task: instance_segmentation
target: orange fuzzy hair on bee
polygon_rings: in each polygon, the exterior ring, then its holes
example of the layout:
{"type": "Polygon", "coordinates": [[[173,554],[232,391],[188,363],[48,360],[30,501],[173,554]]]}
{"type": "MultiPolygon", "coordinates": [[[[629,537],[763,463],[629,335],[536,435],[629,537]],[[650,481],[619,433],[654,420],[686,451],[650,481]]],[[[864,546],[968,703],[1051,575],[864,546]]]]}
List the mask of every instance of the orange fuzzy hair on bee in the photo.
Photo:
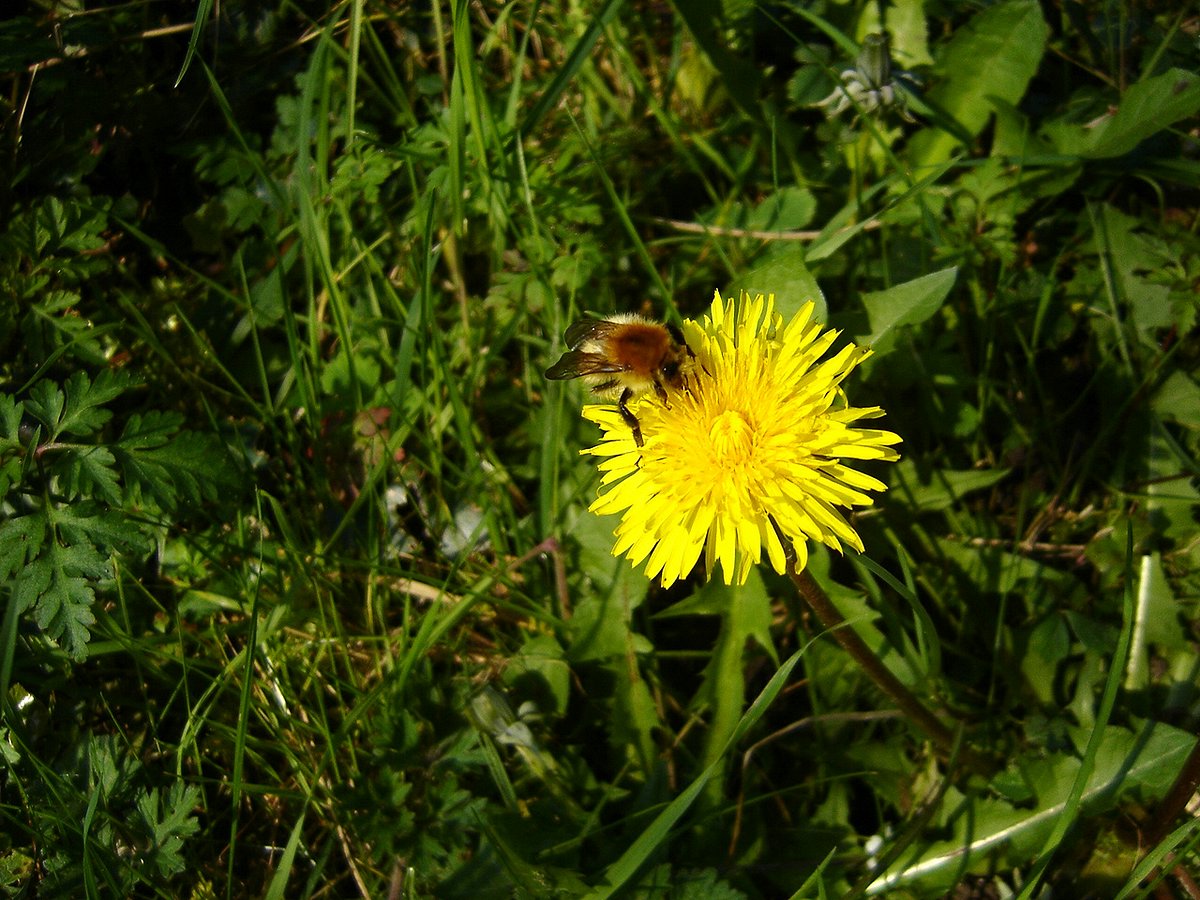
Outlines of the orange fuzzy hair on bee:
{"type": "Polygon", "coordinates": [[[566,331],[564,337],[569,349],[545,374],[548,379],[583,378],[597,395],[618,395],[618,409],[631,430],[637,446],[643,443],[639,422],[626,405],[630,399],[651,389],[665,402],[669,391],[683,387],[687,367],[693,355],[677,328],[661,324],[634,314],[623,314],[604,319],[587,318],[576,321],[566,331]]]}

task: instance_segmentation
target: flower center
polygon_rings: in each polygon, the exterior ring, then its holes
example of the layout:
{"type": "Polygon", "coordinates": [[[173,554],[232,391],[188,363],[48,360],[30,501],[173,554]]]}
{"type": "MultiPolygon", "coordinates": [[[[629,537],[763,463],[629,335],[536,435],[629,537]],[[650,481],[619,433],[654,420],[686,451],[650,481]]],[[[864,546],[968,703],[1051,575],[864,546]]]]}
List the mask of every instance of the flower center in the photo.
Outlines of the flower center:
{"type": "Polygon", "coordinates": [[[718,415],[712,423],[709,432],[710,438],[715,454],[715,462],[723,467],[732,468],[748,462],[754,450],[755,438],[753,430],[742,413],[734,410],[727,410],[718,415]]]}

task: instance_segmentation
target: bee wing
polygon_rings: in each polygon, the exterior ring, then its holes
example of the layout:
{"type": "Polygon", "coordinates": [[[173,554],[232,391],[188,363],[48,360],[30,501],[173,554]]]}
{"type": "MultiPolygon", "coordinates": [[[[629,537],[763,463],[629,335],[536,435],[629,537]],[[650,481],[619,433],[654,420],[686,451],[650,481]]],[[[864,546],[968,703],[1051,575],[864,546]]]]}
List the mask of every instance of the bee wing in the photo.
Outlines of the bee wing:
{"type": "Polygon", "coordinates": [[[625,366],[612,362],[600,354],[586,353],[575,350],[571,350],[564,353],[560,360],[546,370],[545,377],[554,380],[568,379],[587,375],[619,373],[628,370],[625,366]]]}
{"type": "Polygon", "coordinates": [[[572,323],[565,332],[564,341],[569,348],[576,348],[589,339],[598,339],[621,326],[621,324],[610,320],[597,318],[583,318],[572,323]]]}

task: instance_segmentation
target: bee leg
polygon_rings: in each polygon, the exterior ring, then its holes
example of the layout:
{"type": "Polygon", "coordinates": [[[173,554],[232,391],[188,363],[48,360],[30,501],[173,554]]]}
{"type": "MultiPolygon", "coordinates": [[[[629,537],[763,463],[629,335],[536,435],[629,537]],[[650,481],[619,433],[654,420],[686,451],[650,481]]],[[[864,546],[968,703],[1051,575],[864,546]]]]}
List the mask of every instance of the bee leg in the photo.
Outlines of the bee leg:
{"type": "MultiPolygon", "coordinates": [[[[687,353],[690,360],[694,363],[698,360],[695,353],[687,343],[681,331],[677,326],[669,325],[668,328],[677,343],[681,345],[687,353]]],[[[711,377],[711,374],[701,362],[700,367],[705,373],[711,377]]]]}
{"type": "Polygon", "coordinates": [[[641,431],[639,422],[635,415],[630,411],[627,405],[629,399],[633,398],[633,393],[629,388],[625,388],[620,396],[617,404],[619,412],[626,424],[630,427],[636,444],[640,449],[644,444],[643,437],[641,431]]]}

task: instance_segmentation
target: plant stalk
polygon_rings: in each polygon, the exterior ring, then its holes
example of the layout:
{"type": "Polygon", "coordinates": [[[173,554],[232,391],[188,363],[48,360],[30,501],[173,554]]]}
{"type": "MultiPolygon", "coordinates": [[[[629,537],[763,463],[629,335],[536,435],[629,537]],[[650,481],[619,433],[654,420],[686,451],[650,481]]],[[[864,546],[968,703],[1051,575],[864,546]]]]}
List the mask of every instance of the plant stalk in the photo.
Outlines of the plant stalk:
{"type": "Polygon", "coordinates": [[[968,747],[960,747],[954,731],[925,705],[893,674],[850,626],[830,600],[827,594],[805,569],[796,574],[793,564],[788,566],[790,577],[808,606],[831,635],[854,660],[880,690],[893,700],[899,709],[931,739],[939,751],[948,757],[956,755],[975,773],[990,777],[996,766],[968,747]]]}

